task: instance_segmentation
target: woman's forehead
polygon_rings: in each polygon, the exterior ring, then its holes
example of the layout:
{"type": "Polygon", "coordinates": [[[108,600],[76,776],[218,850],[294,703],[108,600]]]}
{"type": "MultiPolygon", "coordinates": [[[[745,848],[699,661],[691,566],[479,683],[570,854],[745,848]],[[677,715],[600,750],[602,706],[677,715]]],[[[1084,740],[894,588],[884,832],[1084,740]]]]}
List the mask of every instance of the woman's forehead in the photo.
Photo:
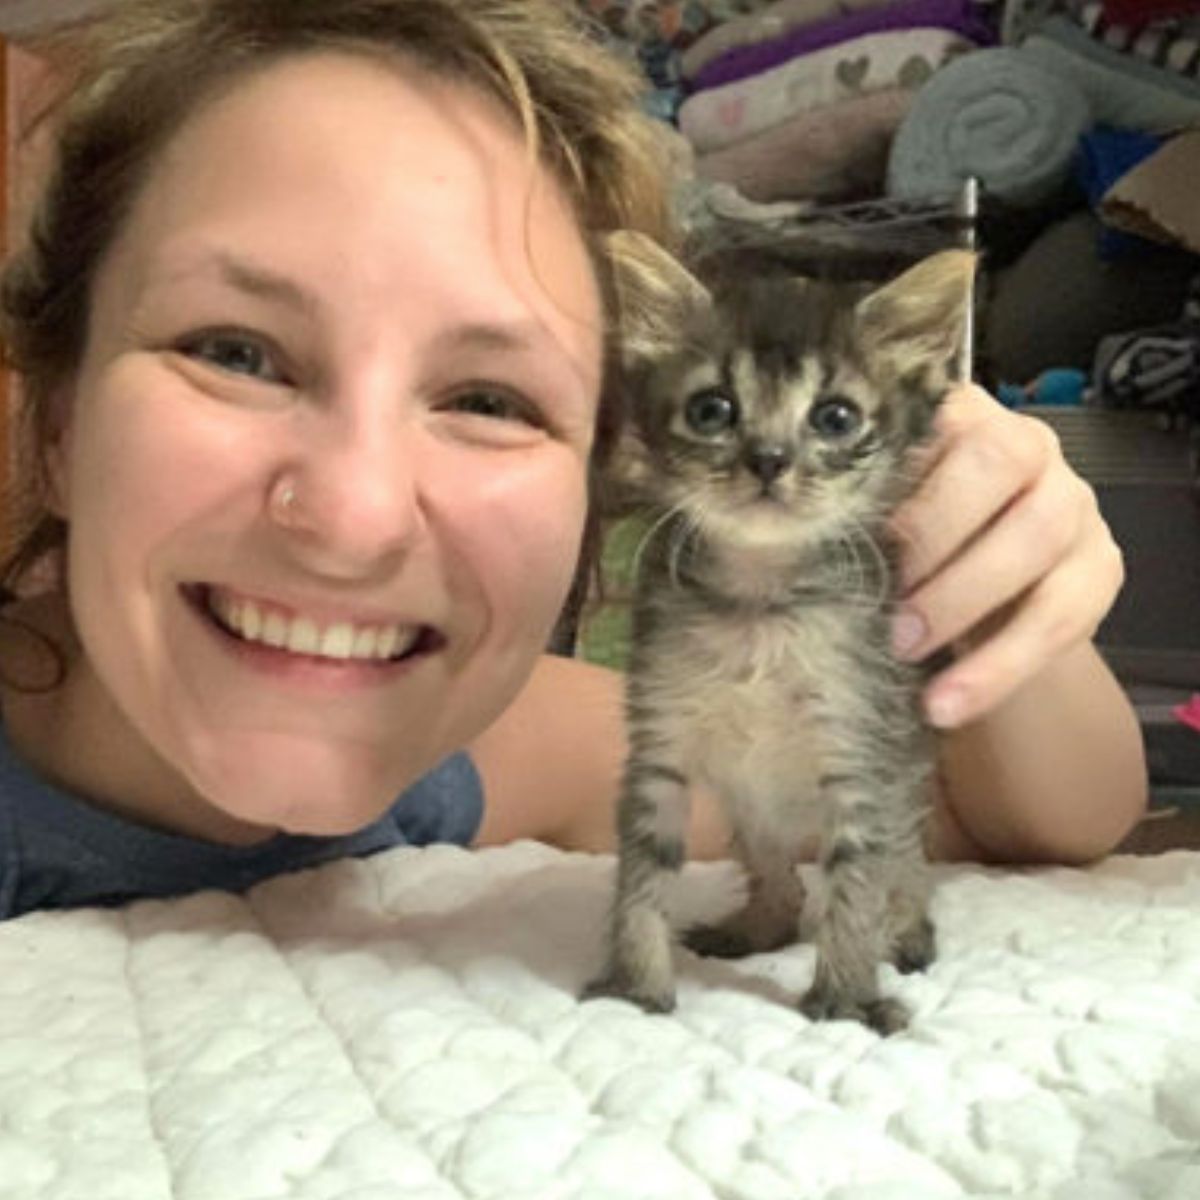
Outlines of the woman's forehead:
{"type": "Polygon", "coordinates": [[[113,250],[127,289],[182,278],[200,268],[230,272],[229,259],[255,259],[331,298],[351,280],[367,281],[385,300],[388,290],[424,281],[444,295],[456,290],[485,309],[489,300],[525,306],[586,357],[593,357],[601,323],[594,268],[571,205],[546,168],[533,161],[521,133],[495,102],[470,89],[370,57],[331,52],[286,60],[247,77],[200,110],[182,127],[152,171],[113,250]]]}

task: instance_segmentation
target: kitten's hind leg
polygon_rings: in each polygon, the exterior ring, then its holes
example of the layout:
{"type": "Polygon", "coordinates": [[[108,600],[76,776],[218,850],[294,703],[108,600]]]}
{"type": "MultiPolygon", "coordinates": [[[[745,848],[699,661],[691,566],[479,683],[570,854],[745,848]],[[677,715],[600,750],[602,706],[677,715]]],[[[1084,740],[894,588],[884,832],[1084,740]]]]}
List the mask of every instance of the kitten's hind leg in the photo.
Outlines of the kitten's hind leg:
{"type": "Polygon", "coordinates": [[[751,847],[741,837],[736,844],[739,856],[746,865],[748,876],[748,897],[745,905],[725,920],[711,925],[695,926],[686,931],[682,940],[688,948],[703,956],[733,959],[779,949],[796,941],[805,898],[804,887],[795,870],[796,855],[787,846],[751,847]]]}
{"type": "Polygon", "coordinates": [[[628,765],[618,812],[619,852],[616,889],[610,921],[608,957],[604,972],[585,989],[584,998],[614,997],[627,999],[649,1012],[667,1012],[674,1008],[675,998],[671,931],[665,909],[665,886],[669,878],[679,872],[685,857],[684,837],[688,809],[687,782],[681,771],[659,764],[633,762],[628,765]]]}

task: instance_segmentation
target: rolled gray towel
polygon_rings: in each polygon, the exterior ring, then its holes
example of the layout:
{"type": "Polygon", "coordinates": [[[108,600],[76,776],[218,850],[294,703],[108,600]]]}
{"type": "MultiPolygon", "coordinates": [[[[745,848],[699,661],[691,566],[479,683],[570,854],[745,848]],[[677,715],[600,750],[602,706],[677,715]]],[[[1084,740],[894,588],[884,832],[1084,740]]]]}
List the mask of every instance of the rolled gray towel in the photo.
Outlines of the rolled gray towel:
{"type": "Polygon", "coordinates": [[[888,168],[888,192],[895,197],[919,200],[956,195],[967,177],[976,177],[985,193],[1017,206],[1035,206],[1053,197],[1068,179],[1078,140],[1092,123],[1088,99],[1074,81],[1055,75],[1016,48],[1002,47],[977,50],[945,65],[921,89],[892,142],[888,168]]]}

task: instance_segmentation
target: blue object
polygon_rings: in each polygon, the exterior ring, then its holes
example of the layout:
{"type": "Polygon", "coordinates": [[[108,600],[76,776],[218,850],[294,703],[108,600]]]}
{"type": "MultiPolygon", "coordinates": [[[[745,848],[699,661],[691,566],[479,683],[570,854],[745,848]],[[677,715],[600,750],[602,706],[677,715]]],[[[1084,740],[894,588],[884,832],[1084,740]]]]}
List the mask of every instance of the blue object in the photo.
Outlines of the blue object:
{"type": "MultiPolygon", "coordinates": [[[[1098,215],[1103,197],[1119,179],[1158,149],[1166,141],[1164,137],[1136,130],[1102,126],[1096,126],[1080,138],[1075,164],[1076,179],[1084,192],[1091,210],[1098,215]]],[[[1105,225],[1098,236],[1098,253],[1102,259],[1111,260],[1129,252],[1143,249],[1149,244],[1147,240],[1105,225]]]]}
{"type": "Polygon", "coordinates": [[[34,910],[116,904],[148,897],[163,898],[208,889],[241,892],[267,878],[342,858],[362,857],[396,846],[445,842],[467,846],[474,838],[483,817],[483,786],[474,765],[465,754],[453,755],[407,790],[385,814],[369,826],[345,836],[322,837],[279,834],[252,846],[225,846],[154,830],[93,806],[43,779],[16,756],[0,723],[0,920],[34,910]]]}
{"type": "Polygon", "coordinates": [[[997,399],[1008,408],[1019,408],[1030,404],[1063,407],[1083,404],[1089,377],[1083,371],[1073,368],[1053,368],[1044,372],[1028,385],[1022,386],[1003,382],[997,389],[997,399]]]}
{"type": "Polygon", "coordinates": [[[1083,402],[1088,376],[1081,370],[1070,368],[1053,368],[1042,373],[1035,381],[1033,388],[1033,403],[1044,405],[1065,406],[1079,405],[1083,402]]]}
{"type": "Polygon", "coordinates": [[[1000,403],[1009,408],[1015,409],[1023,406],[1029,402],[1029,397],[1024,388],[1019,385],[1008,383],[1001,383],[996,390],[996,397],[1000,403]]]}

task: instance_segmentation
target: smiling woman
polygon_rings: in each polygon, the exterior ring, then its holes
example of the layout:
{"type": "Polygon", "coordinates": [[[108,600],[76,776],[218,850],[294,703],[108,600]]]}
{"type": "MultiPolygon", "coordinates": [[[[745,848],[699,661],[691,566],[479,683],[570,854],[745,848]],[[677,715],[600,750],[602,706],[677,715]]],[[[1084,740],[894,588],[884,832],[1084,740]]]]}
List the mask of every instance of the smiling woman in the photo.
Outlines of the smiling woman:
{"type": "MultiPolygon", "coordinates": [[[[662,198],[631,81],[552,0],[332,0],[312,5],[133,0],[98,27],[61,117],[55,162],[27,251],[9,266],[5,290],[8,338],[30,400],[26,443],[32,483],[24,539],[9,559],[4,582],[24,598],[7,609],[3,709],[6,827],[107,820],[105,863],[46,862],[54,837],[20,836],[38,862],[5,857],[7,910],[190,889],[198,876],[177,866],[182,843],[209,866],[225,847],[237,872],[203,874],[204,885],[246,886],[245,852],[263,852],[263,873],[399,841],[477,837],[486,793],[488,825],[540,835],[557,819],[505,783],[506,724],[547,671],[538,661],[576,572],[588,522],[590,478],[615,425],[607,362],[606,270],[597,237],[625,225],[661,234],[662,198]],[[22,670],[37,653],[28,630],[60,647],[65,677],[49,691],[28,686],[22,670]],[[167,836],[175,883],[146,879],[146,839],[167,836]]],[[[610,731],[590,791],[610,790],[620,751],[618,708],[606,683],[601,721],[610,731]]]]}

